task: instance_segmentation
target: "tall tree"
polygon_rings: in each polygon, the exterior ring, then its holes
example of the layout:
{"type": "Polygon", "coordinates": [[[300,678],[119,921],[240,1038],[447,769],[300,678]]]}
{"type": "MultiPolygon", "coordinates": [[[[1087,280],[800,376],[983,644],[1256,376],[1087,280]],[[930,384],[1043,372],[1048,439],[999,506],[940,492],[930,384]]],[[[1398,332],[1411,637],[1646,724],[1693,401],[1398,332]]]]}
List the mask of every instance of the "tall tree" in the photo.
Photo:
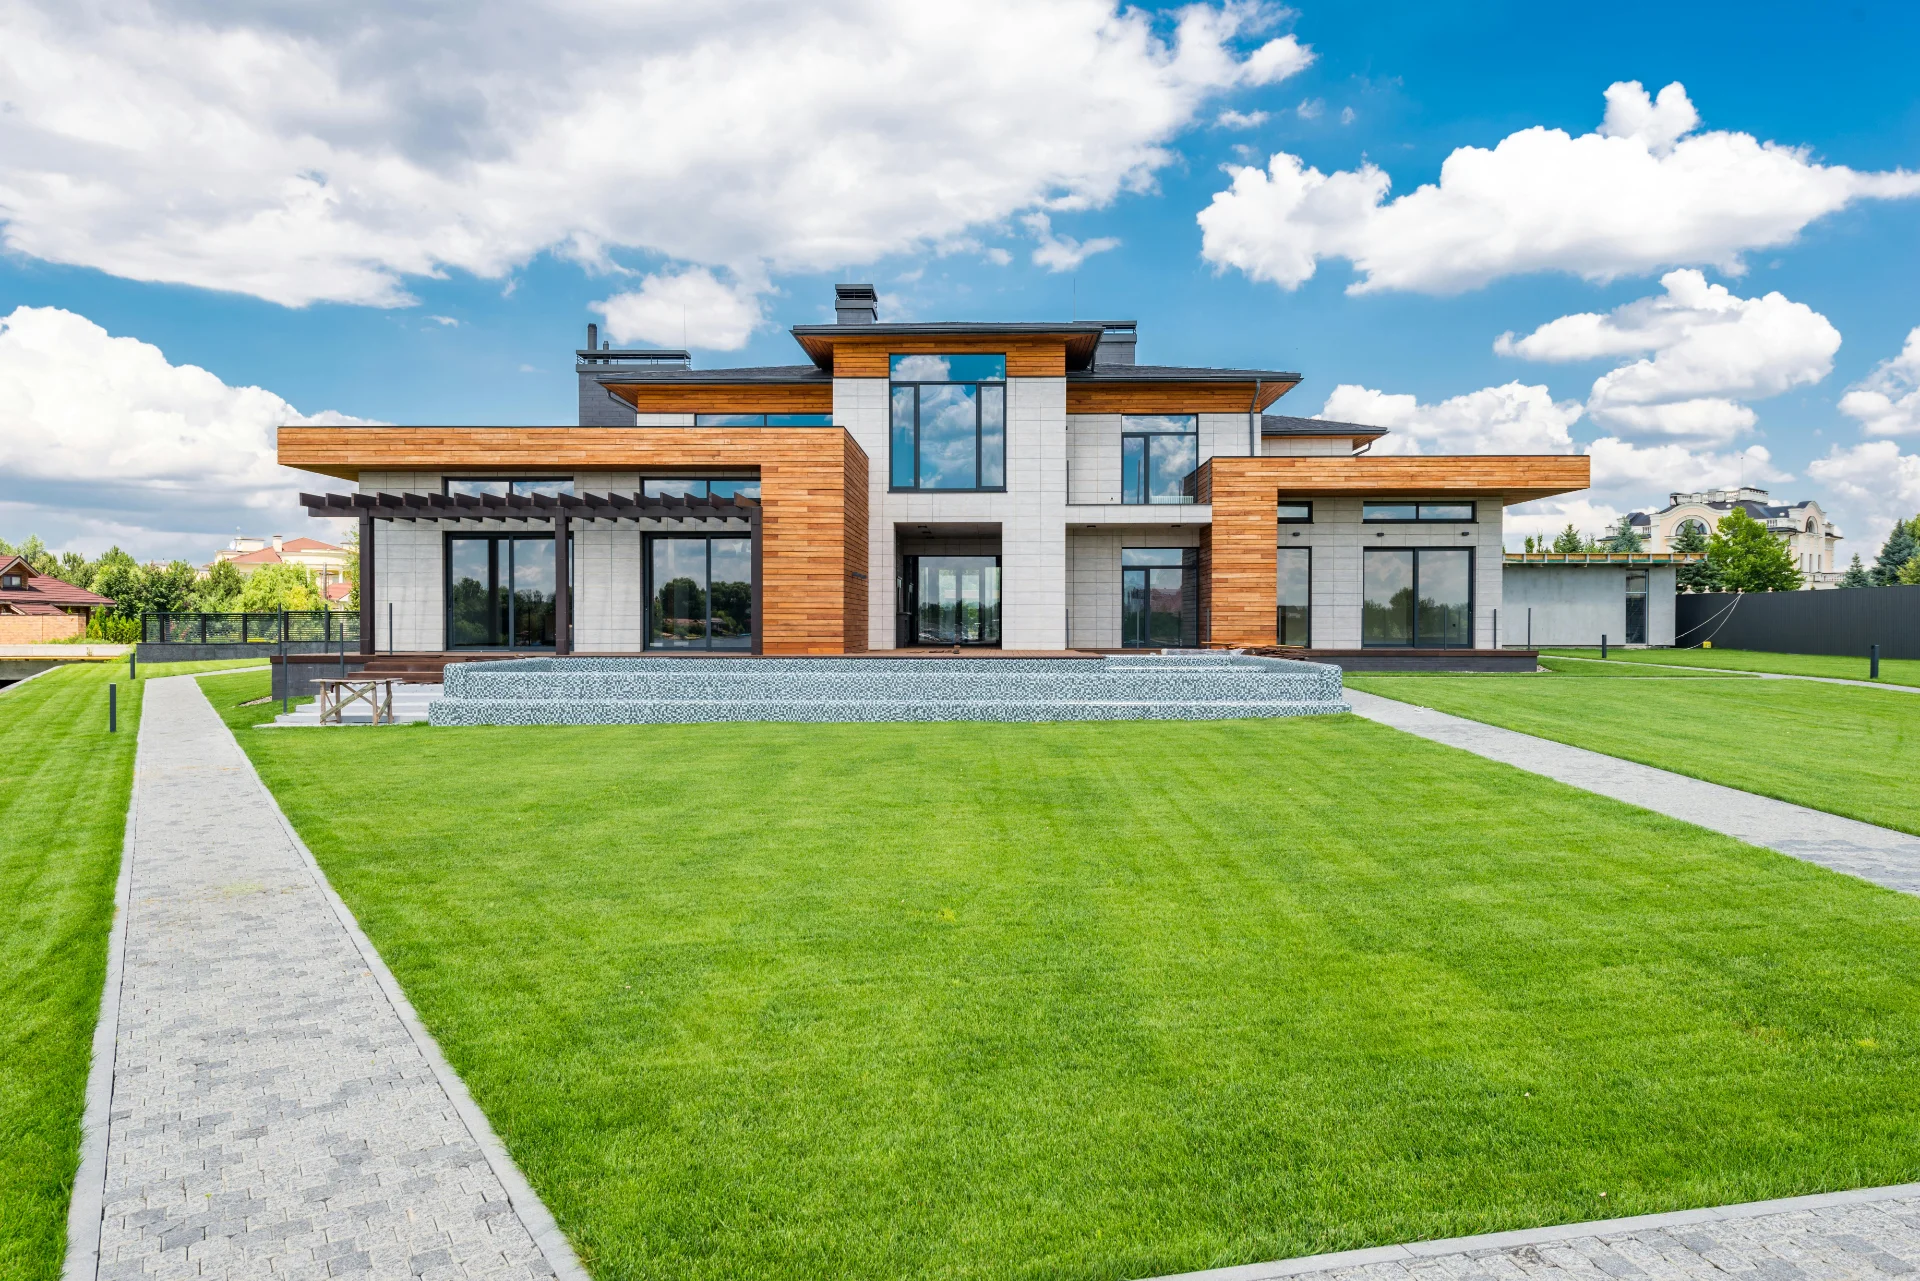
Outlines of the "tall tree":
{"type": "Polygon", "coordinates": [[[1642,540],[1629,515],[1622,515],[1606,540],[1605,549],[1610,552],[1631,553],[1643,552],[1644,548],[1642,540]]]}
{"type": "Polygon", "coordinates": [[[1875,586],[1893,585],[1898,582],[1900,571],[1920,550],[1920,529],[1920,515],[1909,521],[1897,521],[1890,532],[1870,573],[1875,586]]]}
{"type": "Polygon", "coordinates": [[[1840,588],[1863,588],[1872,586],[1872,580],[1861,561],[1860,557],[1857,553],[1852,556],[1851,563],[1838,583],[1840,588]]]}
{"type": "MultiPolygon", "coordinates": [[[[1676,581],[1680,590],[1692,592],[1722,591],[1723,587],[1718,571],[1710,560],[1702,559],[1677,566],[1676,581]]],[[[1697,521],[1687,520],[1682,523],[1671,544],[1671,550],[1675,553],[1704,556],[1709,550],[1709,538],[1704,526],[1697,521]]]]}
{"type": "Polygon", "coordinates": [[[146,570],[115,545],[101,557],[91,590],[114,601],[108,613],[119,618],[137,619],[142,607],[146,570]]]}
{"type": "Polygon", "coordinates": [[[1557,553],[1576,553],[1585,550],[1582,536],[1573,524],[1569,523],[1554,539],[1551,550],[1557,553]]]}
{"type": "Polygon", "coordinates": [[[220,559],[211,566],[206,576],[197,583],[194,594],[196,608],[205,612],[230,612],[236,609],[244,587],[244,579],[230,560],[220,559]]]}
{"type": "Polygon", "coordinates": [[[1713,565],[1726,591],[1763,592],[1797,590],[1801,585],[1801,576],[1787,550],[1777,538],[1742,508],[1735,507],[1719,521],[1708,548],[1708,563],[1713,565]]]}

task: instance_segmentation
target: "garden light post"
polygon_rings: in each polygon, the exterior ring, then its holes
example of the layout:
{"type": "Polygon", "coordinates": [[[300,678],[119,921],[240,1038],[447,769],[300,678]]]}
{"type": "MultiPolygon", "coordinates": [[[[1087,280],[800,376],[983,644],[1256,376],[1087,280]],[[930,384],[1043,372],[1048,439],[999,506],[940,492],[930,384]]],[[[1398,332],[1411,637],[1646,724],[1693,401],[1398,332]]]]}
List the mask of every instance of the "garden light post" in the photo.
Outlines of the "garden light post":
{"type": "Polygon", "coordinates": [[[1880,648],[1877,643],[1870,646],[1870,679],[1879,680],[1880,670],[1880,648]]]}
{"type": "Polygon", "coordinates": [[[130,648],[128,654],[128,659],[129,681],[137,680],[137,650],[134,648],[130,648]]]}
{"type": "Polygon", "coordinates": [[[1600,644],[1601,657],[1604,661],[1607,657],[1608,651],[1608,635],[1603,633],[1601,637],[1601,646],[1600,644]]]}
{"type": "Polygon", "coordinates": [[[109,733],[117,733],[117,684],[109,683],[109,733]]]}

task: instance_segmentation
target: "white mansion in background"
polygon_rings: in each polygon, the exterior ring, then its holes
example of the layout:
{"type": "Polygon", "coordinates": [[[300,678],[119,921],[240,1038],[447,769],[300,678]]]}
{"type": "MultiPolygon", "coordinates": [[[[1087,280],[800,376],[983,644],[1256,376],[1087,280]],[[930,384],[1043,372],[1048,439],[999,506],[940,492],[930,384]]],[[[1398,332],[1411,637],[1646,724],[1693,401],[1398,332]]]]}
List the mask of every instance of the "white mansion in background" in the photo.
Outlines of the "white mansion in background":
{"type": "Polygon", "coordinates": [[[1841,577],[1836,546],[1844,536],[1812,499],[1795,504],[1771,505],[1768,492],[1751,486],[1689,493],[1673,492],[1668,506],[1654,513],[1634,512],[1629,519],[1636,530],[1640,531],[1650,552],[1672,551],[1672,542],[1689,521],[1700,524],[1710,535],[1721,518],[1738,506],[1782,540],[1809,588],[1832,587],[1841,577]]]}

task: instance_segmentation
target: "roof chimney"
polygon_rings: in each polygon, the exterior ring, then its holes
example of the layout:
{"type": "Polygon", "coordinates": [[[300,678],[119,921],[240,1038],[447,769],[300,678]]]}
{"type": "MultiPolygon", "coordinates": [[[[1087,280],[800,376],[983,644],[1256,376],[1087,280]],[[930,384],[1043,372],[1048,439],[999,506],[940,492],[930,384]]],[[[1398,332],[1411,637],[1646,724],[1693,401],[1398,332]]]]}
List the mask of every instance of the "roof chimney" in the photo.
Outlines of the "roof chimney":
{"type": "Polygon", "coordinates": [[[1103,332],[1097,343],[1093,362],[1096,367],[1129,366],[1134,365],[1137,341],[1137,321],[1112,321],[1104,323],[1103,332]]]}
{"type": "Polygon", "coordinates": [[[586,350],[593,350],[598,349],[597,324],[589,322],[587,326],[586,350]]]}
{"type": "Polygon", "coordinates": [[[856,284],[835,284],[835,302],[836,322],[840,324],[872,324],[877,322],[877,295],[873,284],[860,283],[856,284]]]}
{"type": "Polygon", "coordinates": [[[277,533],[272,536],[272,547],[275,553],[280,553],[283,548],[283,539],[282,535],[277,533]]]}

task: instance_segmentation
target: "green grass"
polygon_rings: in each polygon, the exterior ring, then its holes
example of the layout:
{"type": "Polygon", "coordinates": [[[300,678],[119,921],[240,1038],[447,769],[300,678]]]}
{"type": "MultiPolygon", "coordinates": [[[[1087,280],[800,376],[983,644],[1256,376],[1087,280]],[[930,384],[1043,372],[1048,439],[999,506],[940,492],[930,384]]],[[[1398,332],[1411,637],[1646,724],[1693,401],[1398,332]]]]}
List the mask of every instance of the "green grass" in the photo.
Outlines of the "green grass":
{"type": "Polygon", "coordinates": [[[142,686],[149,677],[209,670],[233,664],[154,664],[143,668],[140,682],[128,682],[124,663],[76,663],[0,692],[0,1278],[58,1278],[65,1246],[65,1217],[76,1165],[85,1085],[105,966],[106,944],[132,777],[142,686]],[[107,733],[107,684],[118,685],[119,733],[107,733]]]}
{"type": "MultiPolygon", "coordinates": [[[[1867,681],[1870,669],[1867,656],[1805,655],[1729,649],[1627,649],[1609,648],[1608,661],[1666,666],[1673,665],[1867,681]]],[[[1885,683],[1920,687],[1920,660],[1882,658],[1880,680],[1885,683]]],[[[1541,654],[1598,659],[1599,649],[1542,649],[1541,654]]]]}
{"type": "Polygon", "coordinates": [[[1880,825],[1920,834],[1920,698],[1904,692],[1791,681],[1760,680],[1732,673],[1658,682],[1611,679],[1623,674],[1648,675],[1663,670],[1652,666],[1604,665],[1542,659],[1558,670],[1552,675],[1499,676],[1349,675],[1346,683],[1354,688],[1880,825]]]}
{"type": "MultiPolygon", "coordinates": [[[[1754,674],[1740,671],[1697,671],[1689,668],[1640,663],[1585,662],[1577,658],[1543,655],[1538,660],[1540,665],[1551,672],[1584,678],[1625,678],[1666,680],[1689,679],[1725,680],[1732,679],[1758,679],[1754,674]]],[[[1505,678],[1502,674],[1490,674],[1501,680],[1505,678]]]]}
{"type": "Polygon", "coordinates": [[[636,726],[546,729],[254,731],[263,677],[205,680],[269,783],[597,1278],[1127,1278],[1378,1243],[1912,1180],[1920,1175],[1920,902],[1349,717],[1237,723],[636,726]]]}

